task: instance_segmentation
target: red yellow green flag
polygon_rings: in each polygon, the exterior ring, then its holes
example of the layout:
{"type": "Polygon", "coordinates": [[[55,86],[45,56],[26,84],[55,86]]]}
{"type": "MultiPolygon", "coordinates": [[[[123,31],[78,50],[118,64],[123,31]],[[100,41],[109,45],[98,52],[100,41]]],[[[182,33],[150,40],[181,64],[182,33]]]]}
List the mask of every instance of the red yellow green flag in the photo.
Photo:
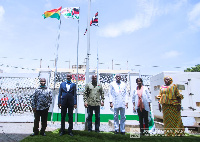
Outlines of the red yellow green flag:
{"type": "Polygon", "coordinates": [[[59,8],[48,11],[45,11],[43,15],[44,19],[49,17],[54,18],[58,18],[56,19],[60,20],[60,12],[62,8],[62,6],[59,8]]]}

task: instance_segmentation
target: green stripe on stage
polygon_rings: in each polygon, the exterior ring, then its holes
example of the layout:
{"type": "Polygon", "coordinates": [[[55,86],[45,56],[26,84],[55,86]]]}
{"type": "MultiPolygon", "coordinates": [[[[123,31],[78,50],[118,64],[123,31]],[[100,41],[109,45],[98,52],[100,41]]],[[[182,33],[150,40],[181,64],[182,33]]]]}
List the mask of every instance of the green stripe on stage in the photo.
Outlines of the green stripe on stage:
{"type": "MultiPolygon", "coordinates": [[[[114,118],[113,114],[100,114],[100,122],[108,122],[109,120],[113,120],[114,118]]],[[[61,113],[53,113],[53,118],[52,121],[61,121],[61,113]]],[[[138,115],[126,115],[126,120],[135,120],[139,121],[138,115]]],[[[85,122],[85,114],[79,114],[78,112],[77,117],[78,117],[77,122],[85,122]]],[[[51,114],[52,114],[50,111],[48,114],[48,121],[51,121],[51,114]]],[[[93,114],[93,116],[92,121],[95,122],[95,114],[93,114]]],[[[73,120],[75,123],[75,112],[73,115],[73,120]]],[[[65,120],[68,121],[68,115],[67,113],[66,118],[65,120]]],[[[120,120],[120,115],[119,118],[120,120]]]]}

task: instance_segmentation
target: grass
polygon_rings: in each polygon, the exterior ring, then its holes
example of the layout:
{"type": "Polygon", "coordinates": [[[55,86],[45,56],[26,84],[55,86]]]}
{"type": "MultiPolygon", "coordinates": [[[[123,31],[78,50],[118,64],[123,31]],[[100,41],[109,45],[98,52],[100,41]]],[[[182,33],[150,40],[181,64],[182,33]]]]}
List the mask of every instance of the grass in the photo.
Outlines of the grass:
{"type": "Polygon", "coordinates": [[[74,130],[73,132],[74,136],[72,137],[67,134],[66,134],[62,136],[59,135],[59,129],[56,130],[51,132],[46,132],[47,136],[43,136],[39,135],[32,137],[31,136],[27,137],[20,142],[67,142],[65,141],[70,142],[117,142],[115,141],[122,142],[130,142],[128,141],[141,142],[145,141],[148,142],[190,142],[188,141],[195,142],[200,142],[200,136],[189,135],[181,137],[172,137],[154,136],[142,136],[139,138],[130,138],[130,134],[123,135],[119,134],[115,135],[111,132],[105,133],[107,132],[101,132],[99,133],[83,131],[74,130]]]}

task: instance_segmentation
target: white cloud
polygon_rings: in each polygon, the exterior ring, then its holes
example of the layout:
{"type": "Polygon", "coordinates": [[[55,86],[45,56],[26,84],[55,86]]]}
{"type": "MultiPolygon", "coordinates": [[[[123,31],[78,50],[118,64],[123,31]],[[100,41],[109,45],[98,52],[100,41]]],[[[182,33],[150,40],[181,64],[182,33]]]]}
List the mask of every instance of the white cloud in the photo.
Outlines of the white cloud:
{"type": "Polygon", "coordinates": [[[139,6],[142,7],[143,10],[140,13],[136,14],[134,18],[122,21],[116,24],[113,24],[113,23],[109,25],[100,31],[99,30],[99,35],[106,37],[116,37],[122,35],[124,33],[131,33],[138,30],[142,28],[145,28],[151,25],[152,20],[156,14],[157,9],[155,8],[153,3],[148,3],[148,4],[143,1],[141,2],[139,2],[139,6]]]}
{"type": "Polygon", "coordinates": [[[0,21],[4,20],[3,19],[4,13],[5,15],[5,10],[4,10],[3,6],[0,6],[0,21]]]}
{"type": "Polygon", "coordinates": [[[107,27],[100,31],[103,31],[99,34],[102,36],[109,37],[115,37],[119,36],[124,33],[131,33],[142,28],[147,27],[150,25],[150,22],[148,17],[143,17],[146,15],[141,14],[137,16],[133,19],[127,20],[125,20],[119,23],[115,24],[111,24],[107,26],[107,27]]]}
{"type": "Polygon", "coordinates": [[[146,0],[138,0],[137,3],[139,11],[138,12],[132,19],[124,20],[116,24],[117,23],[110,23],[110,24],[99,31],[99,35],[105,37],[115,37],[119,36],[123,34],[128,34],[134,32],[143,28],[148,28],[152,23],[157,16],[161,16],[162,15],[170,13],[168,12],[173,12],[177,10],[186,3],[187,3],[187,0],[181,0],[177,2],[173,3],[161,3],[164,1],[154,0],[150,0],[152,1],[146,0]]]}
{"type": "Polygon", "coordinates": [[[168,51],[170,52],[165,52],[164,55],[161,56],[164,58],[173,58],[177,57],[182,54],[183,53],[181,53],[177,51],[168,51]]]}
{"type": "Polygon", "coordinates": [[[200,28],[200,2],[196,4],[193,8],[188,14],[188,18],[190,23],[188,24],[190,24],[190,28],[195,29],[196,29],[200,28]]]}

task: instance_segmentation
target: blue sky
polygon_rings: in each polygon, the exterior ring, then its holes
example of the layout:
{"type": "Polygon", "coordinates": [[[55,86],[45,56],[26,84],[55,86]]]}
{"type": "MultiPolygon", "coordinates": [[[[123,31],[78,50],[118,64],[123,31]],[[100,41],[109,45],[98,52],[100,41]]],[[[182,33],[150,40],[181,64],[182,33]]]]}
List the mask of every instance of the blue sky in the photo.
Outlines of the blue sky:
{"type": "MultiPolygon", "coordinates": [[[[99,65],[100,69],[112,69],[112,59],[114,62],[114,69],[131,69],[142,74],[154,75],[163,71],[182,71],[188,67],[192,67],[200,63],[200,38],[200,0],[110,0],[91,0],[91,9],[90,20],[98,10],[99,14],[99,27],[94,26],[90,27],[90,42],[91,46],[90,67],[92,69],[96,68],[97,46],[99,51],[99,62],[104,64],[99,65]]],[[[88,0],[36,0],[32,1],[22,0],[0,0],[0,66],[6,72],[29,72],[33,69],[39,68],[41,57],[42,59],[42,67],[54,68],[54,61],[56,54],[56,41],[58,33],[59,20],[51,18],[43,19],[42,14],[46,11],[62,6],[63,8],[68,7],[80,7],[79,38],[79,64],[83,65],[86,57],[87,49],[87,35],[84,34],[87,24],[88,10],[88,0]],[[17,69],[13,67],[28,68],[26,69],[17,69]]],[[[69,68],[69,63],[64,61],[70,61],[70,65],[76,65],[76,60],[78,28],[78,20],[66,19],[61,15],[61,22],[62,20],[60,35],[58,57],[58,68],[69,68]]]]}

